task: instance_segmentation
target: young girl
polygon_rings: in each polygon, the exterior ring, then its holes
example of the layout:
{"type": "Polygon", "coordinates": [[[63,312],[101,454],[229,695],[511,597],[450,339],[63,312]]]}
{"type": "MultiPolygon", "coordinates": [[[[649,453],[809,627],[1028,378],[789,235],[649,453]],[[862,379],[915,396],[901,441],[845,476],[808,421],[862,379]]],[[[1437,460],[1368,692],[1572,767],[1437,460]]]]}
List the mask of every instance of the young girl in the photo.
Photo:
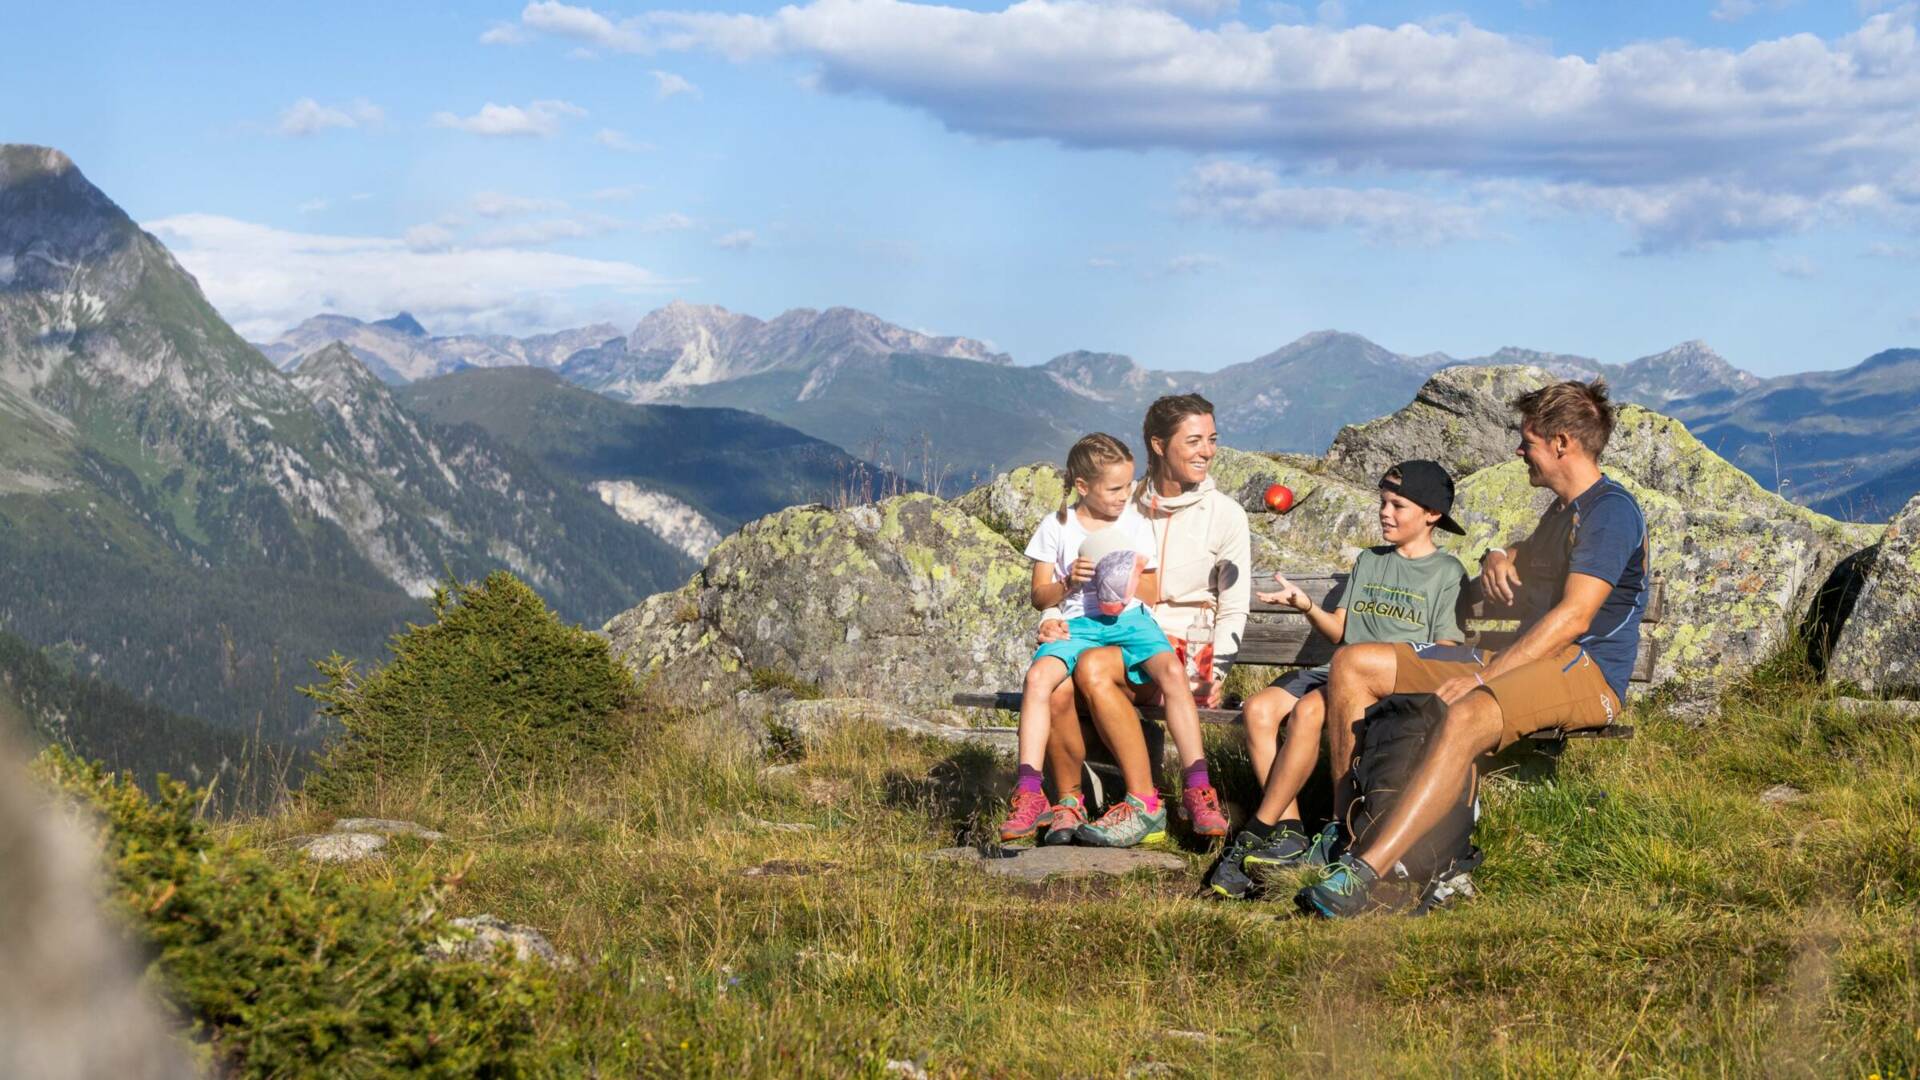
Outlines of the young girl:
{"type": "MultiPolygon", "coordinates": [[[[1443,467],[1432,461],[1412,460],[1395,465],[1380,480],[1379,521],[1385,545],[1360,552],[1334,610],[1321,609],[1305,592],[1276,573],[1279,591],[1256,594],[1264,602],[1289,606],[1305,615],[1316,631],[1335,644],[1362,642],[1459,643],[1464,637],[1454,610],[1467,574],[1459,560],[1435,546],[1432,531],[1463,532],[1449,515],[1455,486],[1443,467]]],[[[1243,714],[1254,758],[1270,760],[1261,805],[1217,863],[1208,880],[1215,893],[1234,898],[1246,897],[1252,886],[1251,874],[1273,868],[1329,862],[1344,812],[1344,789],[1351,764],[1351,739],[1332,743],[1336,822],[1310,841],[1306,835],[1296,798],[1317,760],[1324,717],[1328,665],[1287,674],[1248,700],[1243,714]],[[1273,749],[1282,720],[1286,727],[1285,745],[1273,749]]]]}
{"type": "MultiPolygon", "coordinates": [[[[1043,792],[1041,767],[1050,731],[1049,697],[1070,677],[1082,652],[1102,646],[1119,646],[1130,682],[1154,682],[1164,697],[1170,726],[1181,723],[1198,728],[1198,714],[1184,669],[1146,606],[1159,598],[1155,541],[1147,521],[1132,504],[1134,460],[1125,445],[1110,435],[1095,432],[1079,440],[1069,452],[1066,469],[1067,492],[1059,512],[1042,519],[1025,552],[1034,563],[1030,598],[1036,609],[1058,608],[1067,621],[1069,637],[1040,645],[1025,679],[1018,737],[1019,765],[1010,811],[1001,828],[1002,842],[1030,839],[1053,819],[1054,810],[1043,792]],[[1096,547],[1111,553],[1097,561],[1082,554],[1096,547]]],[[[1128,793],[1147,824],[1142,840],[1164,837],[1166,813],[1154,791],[1128,793]]]]}

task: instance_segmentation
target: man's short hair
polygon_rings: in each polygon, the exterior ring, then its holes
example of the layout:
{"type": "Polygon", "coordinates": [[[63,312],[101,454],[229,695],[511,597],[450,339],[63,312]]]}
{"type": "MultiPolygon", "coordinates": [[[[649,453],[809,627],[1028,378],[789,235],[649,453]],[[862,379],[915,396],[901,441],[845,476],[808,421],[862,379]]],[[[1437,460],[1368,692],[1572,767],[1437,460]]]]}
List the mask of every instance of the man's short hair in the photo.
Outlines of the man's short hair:
{"type": "Polygon", "coordinates": [[[1534,390],[1513,400],[1512,406],[1520,412],[1523,424],[1531,426],[1540,437],[1549,438],[1562,434],[1579,443],[1597,460],[1608,443],[1616,423],[1617,407],[1609,400],[1609,391],[1604,378],[1598,378],[1590,383],[1574,380],[1567,380],[1534,390]]]}

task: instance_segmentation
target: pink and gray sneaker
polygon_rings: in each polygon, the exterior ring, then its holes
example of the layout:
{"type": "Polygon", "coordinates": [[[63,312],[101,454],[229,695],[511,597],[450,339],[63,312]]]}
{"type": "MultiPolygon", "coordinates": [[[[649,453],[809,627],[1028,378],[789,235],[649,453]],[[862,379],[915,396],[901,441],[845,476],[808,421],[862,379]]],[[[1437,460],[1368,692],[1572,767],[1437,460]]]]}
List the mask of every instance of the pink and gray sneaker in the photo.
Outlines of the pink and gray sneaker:
{"type": "Polygon", "coordinates": [[[1051,824],[1053,819],[1053,808],[1044,793],[1035,791],[1016,791],[1012,796],[1009,813],[1000,826],[1000,841],[1004,843],[1034,839],[1040,828],[1051,824]]]}
{"type": "Polygon", "coordinates": [[[1216,790],[1210,785],[1189,785],[1183,789],[1181,796],[1181,815],[1188,820],[1195,835],[1207,838],[1224,838],[1229,832],[1229,823],[1222,810],[1216,790]]]}

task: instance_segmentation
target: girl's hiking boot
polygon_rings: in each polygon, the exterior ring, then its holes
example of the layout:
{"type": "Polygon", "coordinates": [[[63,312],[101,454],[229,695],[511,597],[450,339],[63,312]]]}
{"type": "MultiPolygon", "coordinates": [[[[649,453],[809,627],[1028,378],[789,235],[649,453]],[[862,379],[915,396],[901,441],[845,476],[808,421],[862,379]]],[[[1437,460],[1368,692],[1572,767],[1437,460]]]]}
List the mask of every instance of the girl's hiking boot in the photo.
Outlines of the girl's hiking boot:
{"type": "Polygon", "coordinates": [[[1228,835],[1229,827],[1227,819],[1222,811],[1216,790],[1211,785],[1197,785],[1183,789],[1181,797],[1181,816],[1189,821],[1194,835],[1210,838],[1222,838],[1228,835]]]}
{"type": "Polygon", "coordinates": [[[1076,795],[1067,795],[1051,807],[1051,820],[1041,839],[1041,843],[1046,846],[1068,845],[1075,841],[1077,828],[1087,823],[1088,819],[1082,798],[1076,795]]]}
{"type": "Polygon", "coordinates": [[[1145,842],[1164,840],[1166,836],[1166,808],[1164,802],[1156,809],[1150,811],[1138,796],[1128,794],[1123,801],[1114,804],[1099,820],[1080,826],[1074,836],[1081,845],[1114,848],[1132,847],[1145,842]]]}
{"type": "Polygon", "coordinates": [[[1333,862],[1333,850],[1339,839],[1338,826],[1330,822],[1323,830],[1310,839],[1301,833],[1290,830],[1277,832],[1265,843],[1243,854],[1244,872],[1252,876],[1263,876],[1298,867],[1325,867],[1333,862]]]}
{"type": "Polygon", "coordinates": [[[1305,914],[1326,918],[1344,918],[1361,915],[1375,906],[1370,897],[1370,890],[1378,882],[1378,874],[1363,860],[1350,852],[1331,864],[1322,882],[1299,890],[1295,897],[1296,906],[1305,914]]]}
{"type": "Polygon", "coordinates": [[[1269,842],[1243,830],[1225,850],[1207,878],[1207,884],[1215,894],[1231,899],[1245,899],[1255,887],[1243,864],[1244,856],[1269,842]]]}
{"type": "Polygon", "coordinates": [[[1053,817],[1051,804],[1043,793],[1031,791],[1016,791],[1012,796],[1010,810],[1000,828],[1000,839],[1003,844],[1033,839],[1040,828],[1050,824],[1053,817]]]}

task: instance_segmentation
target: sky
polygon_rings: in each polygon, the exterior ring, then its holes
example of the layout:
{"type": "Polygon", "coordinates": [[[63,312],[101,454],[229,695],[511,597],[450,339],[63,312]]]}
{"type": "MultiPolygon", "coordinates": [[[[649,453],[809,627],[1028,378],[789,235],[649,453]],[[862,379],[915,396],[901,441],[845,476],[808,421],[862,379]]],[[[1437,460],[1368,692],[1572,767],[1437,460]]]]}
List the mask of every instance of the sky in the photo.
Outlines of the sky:
{"type": "Polygon", "coordinates": [[[625,326],[676,298],[769,317],[794,307],[854,306],[913,329],[979,338],[1029,364],[1078,348],[1125,353],[1153,368],[1209,370],[1255,358],[1318,328],[1355,331],[1399,352],[1481,356],[1507,344],[1621,362],[1697,338],[1761,375],[1849,366],[1885,348],[1920,345],[1920,10],[1877,0],[1500,0],[1452,5],[1370,0],[1027,0],[950,6],[901,0],[797,0],[793,4],[338,3],[15,4],[0,32],[0,140],[53,145],[176,254],[231,323],[260,341],[321,310],[377,319],[405,308],[433,331],[530,333],[604,320],[625,326]]]}

